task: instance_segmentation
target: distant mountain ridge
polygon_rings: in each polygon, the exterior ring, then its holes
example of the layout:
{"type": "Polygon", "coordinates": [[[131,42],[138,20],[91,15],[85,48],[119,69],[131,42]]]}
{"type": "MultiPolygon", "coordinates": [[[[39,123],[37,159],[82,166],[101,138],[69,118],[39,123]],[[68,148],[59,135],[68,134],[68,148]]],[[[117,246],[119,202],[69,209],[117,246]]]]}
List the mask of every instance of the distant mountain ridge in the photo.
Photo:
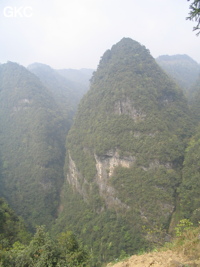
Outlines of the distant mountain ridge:
{"type": "Polygon", "coordinates": [[[186,55],[164,56],[159,57],[159,62],[152,57],[146,47],[129,38],[124,38],[104,53],[95,72],[90,69],[75,70],[71,69],[56,70],[42,63],[33,63],[27,68],[11,62],[0,65],[0,196],[4,197],[17,214],[23,217],[33,232],[36,225],[46,224],[52,235],[69,230],[75,232],[83,241],[91,252],[93,259],[92,267],[99,267],[105,262],[150,248],[169,239],[174,227],[180,219],[186,218],[197,224],[200,219],[199,204],[200,204],[199,191],[200,111],[200,93],[198,73],[198,64],[186,55]],[[162,64],[168,66],[172,73],[163,70],[162,64]]]}
{"type": "Polygon", "coordinates": [[[171,56],[167,55],[162,55],[164,56],[159,56],[156,60],[157,62],[172,79],[174,79],[185,92],[188,97],[190,97],[191,89],[194,85],[196,82],[200,74],[200,66],[197,62],[187,55],[175,55],[171,56]]]}
{"type": "Polygon", "coordinates": [[[89,81],[92,76],[92,75],[94,71],[93,69],[87,69],[83,68],[79,70],[73,69],[58,69],[57,72],[68,80],[69,80],[76,83],[81,84],[88,87],[89,85],[89,81]]]}
{"type": "Polygon", "coordinates": [[[40,78],[41,82],[52,92],[58,104],[62,106],[63,111],[65,111],[65,115],[71,114],[71,120],[80,100],[84,94],[89,88],[89,81],[92,74],[92,70],[70,70],[66,69],[60,70],[53,70],[50,66],[40,63],[33,63],[26,68],[40,78]],[[68,108],[69,110],[65,109],[68,108]]]}

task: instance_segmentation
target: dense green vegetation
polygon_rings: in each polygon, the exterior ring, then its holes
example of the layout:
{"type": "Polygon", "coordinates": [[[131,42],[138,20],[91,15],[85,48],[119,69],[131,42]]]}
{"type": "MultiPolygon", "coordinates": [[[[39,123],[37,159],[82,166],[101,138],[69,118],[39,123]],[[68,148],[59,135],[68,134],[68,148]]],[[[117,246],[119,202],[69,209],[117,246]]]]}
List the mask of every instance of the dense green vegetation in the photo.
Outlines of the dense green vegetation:
{"type": "MultiPolygon", "coordinates": [[[[76,231],[85,238],[88,245],[92,247],[94,254],[98,255],[99,261],[108,260],[122,253],[133,253],[142,247],[152,246],[144,229],[160,229],[164,231],[168,229],[172,215],[175,210],[178,187],[181,183],[181,171],[186,144],[193,131],[193,124],[184,94],[175,83],[171,81],[156,63],[147,49],[131,39],[124,38],[110,50],[106,51],[101,60],[97,70],[92,79],[90,91],[82,98],[73,125],[68,134],[66,146],[70,156],[66,158],[65,175],[68,180],[72,172],[70,164],[71,159],[76,163],[78,184],[71,182],[71,188],[66,184],[67,189],[63,190],[63,198],[62,202],[64,209],[60,217],[58,225],[75,227],[76,231]],[[110,150],[112,155],[117,151],[120,159],[133,158],[133,163],[129,169],[120,165],[115,167],[114,174],[102,177],[107,182],[101,182],[96,169],[97,158],[104,163],[109,157],[110,150]],[[111,197],[105,190],[111,190],[111,197]],[[84,219],[89,215],[88,220],[84,219]]],[[[111,172],[108,168],[107,173],[111,172]]]]}
{"type": "Polygon", "coordinates": [[[52,239],[43,226],[38,227],[36,232],[32,239],[30,235],[27,231],[22,220],[23,219],[18,218],[13,211],[3,199],[0,199],[0,266],[5,267],[14,266],[12,267],[41,266],[56,266],[69,267],[80,266],[85,267],[89,265],[90,260],[90,256],[72,232],[64,232],[58,235],[56,239],[52,239]]]}
{"type": "Polygon", "coordinates": [[[191,93],[190,106],[192,114],[197,125],[200,121],[200,74],[196,82],[192,88],[191,93]]]}
{"type": "Polygon", "coordinates": [[[28,267],[43,266],[73,267],[78,266],[85,267],[89,266],[90,257],[88,253],[78,242],[75,237],[73,233],[70,232],[62,233],[57,241],[50,238],[49,234],[44,231],[44,227],[38,227],[36,233],[31,241],[28,245],[24,245],[19,242],[14,243],[12,247],[8,250],[0,251],[0,266],[5,267],[11,266],[16,267],[23,267],[30,266],[28,267]]]}
{"type": "Polygon", "coordinates": [[[183,166],[183,178],[182,183],[179,190],[180,191],[181,207],[182,215],[183,217],[191,219],[194,223],[198,224],[200,220],[200,207],[199,209],[200,201],[199,191],[200,181],[200,171],[199,167],[200,161],[199,154],[200,156],[200,129],[198,126],[197,130],[197,134],[192,137],[186,150],[185,158],[183,166]]]}
{"type": "Polygon", "coordinates": [[[147,49],[139,43],[124,37],[121,41],[105,52],[91,80],[90,90],[83,96],[88,87],[88,80],[91,70],[54,70],[46,65],[36,63],[29,66],[28,70],[17,64],[9,62],[0,66],[0,193],[20,217],[17,217],[4,200],[0,199],[0,256],[1,266],[102,266],[103,262],[126,256],[162,243],[180,219],[189,219],[196,225],[200,219],[199,204],[199,167],[200,139],[199,112],[200,82],[197,77],[199,70],[198,64],[186,56],[161,56],[157,61],[163,68],[162,63],[166,66],[166,74],[152,57],[147,49]],[[21,218],[22,216],[31,231],[36,232],[31,241],[21,218]],[[74,120],[73,117],[79,101],[83,95],[74,120]],[[183,92],[190,97],[189,106],[183,92]],[[76,236],[80,237],[87,249],[78,240],[76,236]],[[36,225],[46,225],[48,233],[44,227],[36,225]]]}
{"type": "Polygon", "coordinates": [[[36,224],[43,224],[50,225],[57,214],[60,192],[63,181],[63,166],[65,151],[63,144],[67,130],[67,122],[49,91],[43,86],[36,76],[32,74],[23,67],[11,62],[0,66],[0,126],[1,124],[0,139],[2,168],[1,185],[1,193],[18,214],[24,217],[31,228],[36,224]]]}
{"type": "Polygon", "coordinates": [[[0,250],[4,250],[10,247],[16,242],[18,241],[25,244],[30,241],[30,235],[26,229],[25,225],[22,219],[23,218],[18,217],[14,212],[8,205],[4,199],[0,198],[0,250]]]}
{"type": "Polygon", "coordinates": [[[129,215],[124,211],[123,216],[119,216],[114,210],[103,211],[106,207],[104,202],[99,195],[98,187],[91,189],[91,193],[88,197],[89,203],[82,198],[79,194],[74,192],[67,184],[63,191],[65,192],[63,198],[64,209],[57,220],[53,230],[54,236],[64,229],[67,231],[74,231],[84,242],[91,251],[91,266],[99,267],[105,262],[121,255],[132,254],[142,248],[147,249],[147,242],[140,233],[137,232],[141,222],[138,216],[138,220],[133,220],[133,216],[130,211],[129,215]],[[131,223],[127,224],[127,219],[131,223]],[[104,207],[100,206],[104,204],[104,207]],[[100,207],[102,210],[100,213],[100,207]]]}
{"type": "Polygon", "coordinates": [[[180,192],[181,207],[182,217],[192,220],[193,223],[197,224],[200,220],[200,211],[199,207],[200,201],[199,191],[200,181],[200,168],[199,170],[200,159],[199,155],[200,155],[200,115],[200,76],[193,88],[193,92],[191,100],[191,108],[194,119],[197,126],[195,132],[195,133],[189,141],[187,148],[185,152],[185,156],[183,165],[182,178],[183,176],[182,183],[179,190],[180,192]]]}

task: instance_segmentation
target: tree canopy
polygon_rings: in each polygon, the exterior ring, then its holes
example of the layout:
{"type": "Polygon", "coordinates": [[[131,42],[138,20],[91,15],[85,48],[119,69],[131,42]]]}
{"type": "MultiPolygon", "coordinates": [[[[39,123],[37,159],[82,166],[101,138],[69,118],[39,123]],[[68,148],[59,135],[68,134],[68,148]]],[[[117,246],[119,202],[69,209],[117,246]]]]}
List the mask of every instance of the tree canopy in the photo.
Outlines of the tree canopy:
{"type": "MultiPolygon", "coordinates": [[[[197,25],[193,28],[194,31],[198,31],[197,34],[198,36],[200,33],[200,0],[194,0],[190,5],[189,10],[190,8],[189,17],[187,17],[187,19],[196,21],[197,25]]],[[[189,1],[191,0],[187,0],[189,1]]]]}

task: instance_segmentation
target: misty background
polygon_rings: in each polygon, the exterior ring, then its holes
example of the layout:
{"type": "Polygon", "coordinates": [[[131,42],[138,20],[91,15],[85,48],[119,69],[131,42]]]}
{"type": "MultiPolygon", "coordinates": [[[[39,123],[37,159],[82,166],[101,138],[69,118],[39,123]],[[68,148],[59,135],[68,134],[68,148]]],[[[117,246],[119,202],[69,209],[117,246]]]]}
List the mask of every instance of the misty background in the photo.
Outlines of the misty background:
{"type": "Polygon", "coordinates": [[[0,44],[1,48],[0,57],[0,62],[13,61],[26,66],[34,62],[39,62],[50,65],[54,68],[96,68],[103,53],[123,37],[129,37],[137,41],[146,46],[150,51],[153,57],[157,57],[164,54],[172,55],[177,54],[187,54],[199,63],[200,59],[199,46],[200,48],[200,39],[193,30],[195,23],[187,20],[190,2],[186,0],[146,0],[142,1],[134,0],[51,0],[43,0],[42,2],[38,0],[0,0],[0,44]]]}

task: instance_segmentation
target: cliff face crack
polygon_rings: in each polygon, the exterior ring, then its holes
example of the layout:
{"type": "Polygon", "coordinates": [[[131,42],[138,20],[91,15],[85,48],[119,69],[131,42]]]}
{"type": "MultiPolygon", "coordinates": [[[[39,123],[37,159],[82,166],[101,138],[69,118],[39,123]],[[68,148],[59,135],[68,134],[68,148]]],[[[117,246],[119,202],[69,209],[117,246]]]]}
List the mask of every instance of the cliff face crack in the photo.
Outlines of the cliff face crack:
{"type": "Polygon", "coordinates": [[[69,171],[67,175],[67,180],[70,185],[72,185],[73,190],[76,190],[86,201],[87,197],[87,193],[85,189],[84,185],[86,182],[86,181],[82,176],[82,175],[78,170],[75,163],[72,158],[70,152],[69,153],[69,171]]]}

